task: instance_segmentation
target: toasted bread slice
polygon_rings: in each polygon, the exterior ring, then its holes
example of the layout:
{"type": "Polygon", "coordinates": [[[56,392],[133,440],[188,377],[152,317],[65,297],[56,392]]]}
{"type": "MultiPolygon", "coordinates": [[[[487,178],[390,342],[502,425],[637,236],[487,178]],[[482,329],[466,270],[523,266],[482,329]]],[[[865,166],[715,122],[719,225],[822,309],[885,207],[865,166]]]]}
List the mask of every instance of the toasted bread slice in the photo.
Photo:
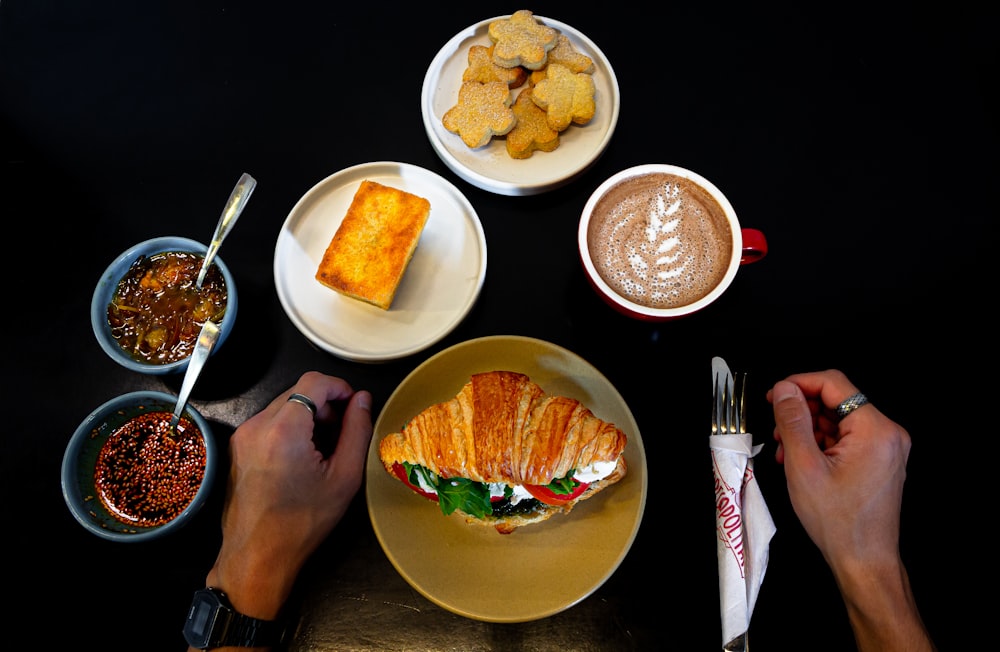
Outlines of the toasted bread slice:
{"type": "Polygon", "coordinates": [[[390,308],[401,280],[408,266],[430,214],[430,202],[424,198],[399,189],[363,179],[346,214],[328,246],[316,272],[315,278],[324,285],[346,296],[366,302],[385,310],[390,308]]]}

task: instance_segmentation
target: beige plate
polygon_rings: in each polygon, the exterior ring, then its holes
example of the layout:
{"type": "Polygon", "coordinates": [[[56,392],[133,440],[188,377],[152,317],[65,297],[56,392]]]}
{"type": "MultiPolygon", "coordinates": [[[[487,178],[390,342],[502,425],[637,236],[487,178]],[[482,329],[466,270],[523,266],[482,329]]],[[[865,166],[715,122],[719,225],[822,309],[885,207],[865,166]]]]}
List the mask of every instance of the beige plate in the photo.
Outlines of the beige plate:
{"type": "Polygon", "coordinates": [[[546,617],[567,609],[590,595],[613,574],[631,547],[643,514],[647,490],[647,469],[643,444],[634,417],[619,393],[599,371],[571,351],[541,340],[516,336],[493,336],[463,342],[432,356],[407,376],[387,401],[378,417],[367,463],[367,501],[374,530],[387,557],[402,576],[425,597],[449,611],[473,619],[492,622],[522,622],[546,617]],[[378,458],[378,442],[428,406],[453,398],[474,373],[501,369],[525,373],[549,393],[572,397],[586,404],[596,416],[616,424],[629,436],[624,454],[630,468],[625,478],[596,496],[578,504],[570,514],[558,514],[544,522],[520,528],[505,536],[491,528],[466,524],[459,515],[443,516],[437,504],[419,496],[387,473],[378,458]]]}

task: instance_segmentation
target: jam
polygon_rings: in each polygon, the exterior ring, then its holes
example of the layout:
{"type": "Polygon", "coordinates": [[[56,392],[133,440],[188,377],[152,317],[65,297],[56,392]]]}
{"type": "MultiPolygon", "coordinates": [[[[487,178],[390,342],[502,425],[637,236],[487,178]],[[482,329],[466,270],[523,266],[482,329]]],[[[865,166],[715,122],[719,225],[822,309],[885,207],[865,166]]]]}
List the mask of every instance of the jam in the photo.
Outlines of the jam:
{"type": "Polygon", "coordinates": [[[125,352],[138,361],[153,364],[166,364],[184,359],[191,354],[203,324],[209,319],[217,323],[224,318],[228,297],[225,279],[217,265],[211,265],[200,289],[195,286],[203,259],[201,255],[187,252],[169,251],[138,258],[120,281],[107,310],[108,321],[113,336],[125,352]]]}

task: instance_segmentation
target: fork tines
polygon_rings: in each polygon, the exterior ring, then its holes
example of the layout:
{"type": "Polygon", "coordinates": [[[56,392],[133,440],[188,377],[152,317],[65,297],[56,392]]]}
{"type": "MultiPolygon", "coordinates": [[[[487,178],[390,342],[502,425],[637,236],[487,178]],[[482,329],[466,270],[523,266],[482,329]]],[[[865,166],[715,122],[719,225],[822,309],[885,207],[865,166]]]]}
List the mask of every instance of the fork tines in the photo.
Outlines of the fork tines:
{"type": "Polygon", "coordinates": [[[734,382],[732,402],[731,408],[732,412],[730,431],[733,434],[746,432],[745,405],[745,396],[747,377],[745,372],[741,374],[734,374],[734,382]]]}

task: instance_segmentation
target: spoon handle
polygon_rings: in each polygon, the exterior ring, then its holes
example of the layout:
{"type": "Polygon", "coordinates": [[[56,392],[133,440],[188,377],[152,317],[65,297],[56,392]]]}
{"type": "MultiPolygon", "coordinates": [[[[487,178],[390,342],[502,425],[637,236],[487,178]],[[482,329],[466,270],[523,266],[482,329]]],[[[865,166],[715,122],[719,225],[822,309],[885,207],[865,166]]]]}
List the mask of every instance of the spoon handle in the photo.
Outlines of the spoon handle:
{"type": "Polygon", "coordinates": [[[219,334],[219,326],[208,319],[204,324],[197,340],[181,385],[176,406],[171,421],[170,427],[171,431],[175,429],[185,408],[191,393],[203,367],[209,356],[215,344],[219,334]]]}
{"type": "Polygon", "coordinates": [[[208,270],[223,241],[233,227],[244,208],[257,184],[256,180],[247,173],[243,173],[228,199],[219,220],[212,240],[205,255],[203,263],[196,281],[196,288],[201,288],[208,270]]]}

